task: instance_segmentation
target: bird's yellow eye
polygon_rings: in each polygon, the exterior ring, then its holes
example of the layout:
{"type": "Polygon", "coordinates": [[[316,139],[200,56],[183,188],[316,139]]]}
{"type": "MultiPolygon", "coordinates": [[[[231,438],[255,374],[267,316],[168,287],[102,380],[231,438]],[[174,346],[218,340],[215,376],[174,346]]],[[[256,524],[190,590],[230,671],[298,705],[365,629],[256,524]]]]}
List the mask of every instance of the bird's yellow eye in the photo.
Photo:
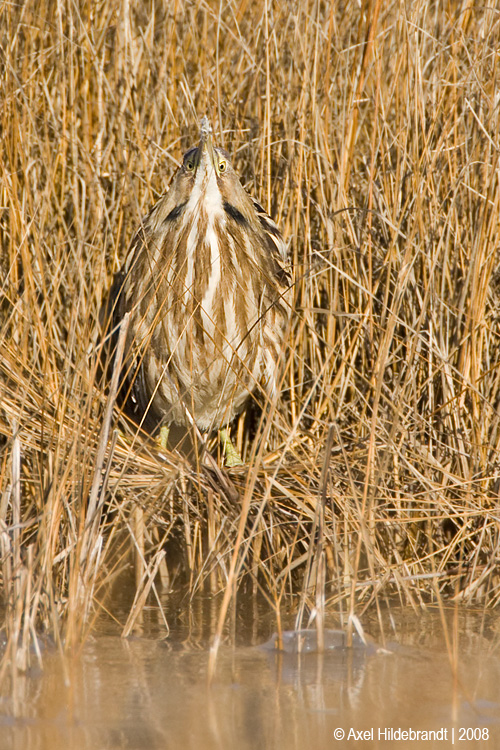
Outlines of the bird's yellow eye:
{"type": "Polygon", "coordinates": [[[219,161],[218,168],[220,174],[221,172],[221,174],[225,172],[227,167],[226,162],[226,161],[222,159],[223,160],[219,161]]]}
{"type": "Polygon", "coordinates": [[[194,170],[194,161],[190,160],[188,160],[185,165],[188,172],[189,170],[190,172],[194,170]]]}

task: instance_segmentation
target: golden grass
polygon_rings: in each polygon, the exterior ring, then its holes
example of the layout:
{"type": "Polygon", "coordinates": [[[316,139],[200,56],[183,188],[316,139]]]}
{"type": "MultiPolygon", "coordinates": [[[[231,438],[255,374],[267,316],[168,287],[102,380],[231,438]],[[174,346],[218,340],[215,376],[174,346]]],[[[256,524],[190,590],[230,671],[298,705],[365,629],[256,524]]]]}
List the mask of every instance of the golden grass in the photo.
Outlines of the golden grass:
{"type": "Polygon", "coordinates": [[[412,606],[446,598],[493,607],[499,600],[500,381],[498,240],[500,223],[498,57],[500,15],[493,1],[418,2],[273,3],[269,0],[109,2],[30,0],[0,3],[0,246],[0,524],[2,591],[11,663],[24,666],[40,629],[74,643],[109,602],[110,584],[137,554],[137,596],[124,632],[130,632],[148,596],[186,581],[190,590],[225,591],[220,620],[241,585],[263,592],[279,615],[280,604],[297,607],[298,619],[326,610],[361,616],[367,607],[394,596],[412,606]],[[288,238],[295,267],[295,312],[281,394],[275,403],[253,405],[235,428],[246,468],[227,474],[216,462],[193,465],[174,453],[164,457],[120,416],[96,377],[98,310],[139,220],[165,188],[184,149],[195,142],[200,115],[209,114],[249,189],[270,210],[288,238]]]}

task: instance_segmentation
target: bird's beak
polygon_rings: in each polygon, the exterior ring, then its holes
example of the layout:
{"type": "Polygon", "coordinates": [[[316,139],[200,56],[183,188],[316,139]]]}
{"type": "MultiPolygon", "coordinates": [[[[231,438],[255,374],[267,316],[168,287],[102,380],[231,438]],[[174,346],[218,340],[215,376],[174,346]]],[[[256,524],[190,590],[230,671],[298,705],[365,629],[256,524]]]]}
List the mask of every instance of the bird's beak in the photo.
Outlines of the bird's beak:
{"type": "Polygon", "coordinates": [[[207,117],[203,116],[201,123],[200,134],[199,155],[200,163],[205,155],[207,160],[207,166],[210,162],[214,170],[217,174],[217,166],[218,160],[215,152],[212,135],[212,128],[207,117]]]}

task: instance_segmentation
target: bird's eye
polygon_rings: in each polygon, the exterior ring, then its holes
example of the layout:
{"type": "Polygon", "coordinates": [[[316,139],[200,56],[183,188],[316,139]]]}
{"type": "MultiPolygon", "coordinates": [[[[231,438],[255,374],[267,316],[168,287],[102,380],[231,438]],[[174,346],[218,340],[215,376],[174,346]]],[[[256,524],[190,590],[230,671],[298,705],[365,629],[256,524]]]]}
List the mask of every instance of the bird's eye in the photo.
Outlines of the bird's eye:
{"type": "Polygon", "coordinates": [[[185,165],[187,170],[188,171],[190,172],[194,170],[194,161],[190,160],[188,160],[185,165]]]}
{"type": "Polygon", "coordinates": [[[225,160],[221,160],[218,165],[218,169],[221,174],[225,172],[227,167],[226,162],[225,160]]]}

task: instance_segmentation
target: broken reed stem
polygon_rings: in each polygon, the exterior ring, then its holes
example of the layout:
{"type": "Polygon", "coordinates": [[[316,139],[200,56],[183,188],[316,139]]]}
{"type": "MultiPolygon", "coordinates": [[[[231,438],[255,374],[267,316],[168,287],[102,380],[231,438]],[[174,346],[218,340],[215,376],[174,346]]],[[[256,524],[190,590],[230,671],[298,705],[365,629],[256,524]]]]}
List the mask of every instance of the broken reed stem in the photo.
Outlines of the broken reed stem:
{"type": "Polygon", "coordinates": [[[130,319],[130,314],[126,312],[120,324],[112,375],[106,407],[103,418],[102,429],[96,459],[96,463],[94,477],[89,495],[87,514],[87,526],[92,525],[93,531],[98,524],[97,513],[99,492],[102,486],[103,480],[103,469],[113,411],[122,371],[122,364],[125,345],[130,319]]]}
{"type": "Polygon", "coordinates": [[[166,553],[164,549],[159,549],[152,560],[149,565],[145,566],[141,580],[137,582],[135,598],[126,623],[122,632],[122,637],[125,638],[129,636],[141,615],[148,596],[154,584],[154,582],[166,553]]]}
{"type": "MultiPolygon", "coordinates": [[[[126,337],[129,323],[129,316],[127,313],[121,322],[117,343],[112,376],[101,431],[89,499],[84,519],[83,530],[77,544],[78,554],[78,563],[73,566],[70,582],[70,596],[76,603],[68,619],[68,642],[73,641],[73,636],[79,632],[81,627],[87,620],[93,600],[103,546],[103,538],[100,532],[101,512],[105,498],[103,490],[109,475],[108,469],[104,470],[104,464],[109,438],[110,427],[121,374],[126,337]]],[[[112,442],[112,449],[116,443],[116,437],[112,442]]],[[[112,453],[107,457],[111,463],[112,453]]]]}
{"type": "Polygon", "coordinates": [[[324,559],[324,524],[326,497],[328,476],[335,429],[333,425],[330,425],[326,442],[319,486],[319,495],[312,526],[303,583],[302,593],[295,623],[295,629],[299,630],[304,627],[303,623],[304,613],[311,587],[315,587],[316,610],[315,612],[318,635],[318,649],[322,650],[323,639],[324,607],[325,592],[324,587],[325,580],[324,559]],[[315,581],[312,581],[312,574],[313,566],[316,574],[315,581]]]}
{"type": "Polygon", "coordinates": [[[21,521],[21,448],[18,430],[17,422],[13,422],[13,429],[14,437],[13,439],[11,459],[12,485],[11,500],[12,504],[12,550],[13,556],[12,576],[14,596],[14,602],[18,602],[21,598],[21,531],[20,527],[21,521]]]}
{"type": "Polygon", "coordinates": [[[272,416],[276,406],[276,395],[272,401],[268,401],[262,415],[258,432],[261,432],[260,442],[255,441],[249,463],[251,468],[247,477],[247,482],[241,506],[237,534],[232,553],[230,565],[216,629],[210,650],[207,675],[209,683],[214,679],[216,662],[224,625],[231,600],[235,595],[238,576],[245,562],[250,547],[248,543],[242,552],[241,547],[244,538],[244,534],[251,502],[258,477],[258,468],[262,461],[264,449],[272,424],[272,416]]]}

